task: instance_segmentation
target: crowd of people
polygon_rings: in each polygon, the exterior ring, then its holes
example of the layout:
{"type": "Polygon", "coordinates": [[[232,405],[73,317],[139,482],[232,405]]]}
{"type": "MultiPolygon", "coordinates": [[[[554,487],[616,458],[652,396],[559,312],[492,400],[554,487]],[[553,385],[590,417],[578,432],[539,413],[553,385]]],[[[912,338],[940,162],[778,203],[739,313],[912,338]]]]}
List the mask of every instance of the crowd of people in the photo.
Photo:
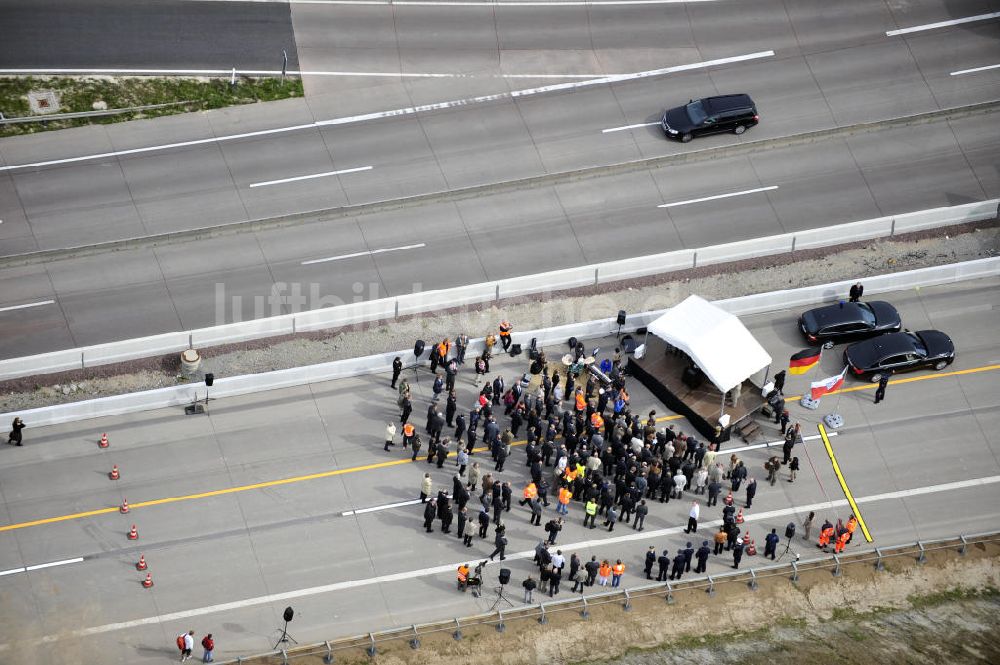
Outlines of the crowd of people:
{"type": "MultiPolygon", "coordinates": [[[[566,558],[556,542],[567,520],[580,519],[584,528],[613,530],[620,524],[642,532],[651,505],[691,498],[685,535],[697,534],[701,510],[723,503],[721,528],[708,539],[689,541],[674,554],[651,545],[645,555],[645,578],[663,581],[681,579],[686,572],[705,573],[710,557],[732,556],[732,568],[739,568],[743,556],[756,555],[756,542],[743,527],[743,512],[751,508],[759,485],[737,453],[723,460],[714,446],[668,426],[658,426],[655,410],[642,416],[632,410],[622,354],[617,348],[603,372],[591,372],[581,361],[587,354],[581,343],[571,349],[570,365],[549,366],[542,351],[531,350],[529,371],[518,375],[508,384],[501,373],[486,381],[497,337],[489,334],[481,354],[475,356],[474,403],[468,413],[458,411],[457,380],[465,363],[469,343],[466,334],[443,340],[431,348],[432,389],[422,434],[411,420],[413,411],[411,390],[399,358],[394,361],[391,386],[397,389],[402,434],[399,443],[415,461],[423,448],[427,465],[441,470],[454,452],[451,488],[436,487],[431,473],[424,473],[420,489],[425,532],[432,533],[437,522],[442,534],[455,534],[465,547],[474,548],[474,533],[492,547],[487,559],[504,561],[515,491],[528,528],[544,528],[545,535],[534,550],[538,573],[522,581],[526,603],[536,592],[556,596],[564,578],[576,592],[593,585],[617,587],[626,569],[622,560],[592,558],[583,563],[575,552],[566,558]],[[527,480],[518,490],[500,474],[511,461],[512,443],[523,434],[525,455],[516,462],[526,467],[527,480]],[[550,507],[555,516],[545,521],[544,509],[550,507]],[[473,458],[485,449],[490,460],[473,458]],[[746,499],[737,505],[740,489],[746,499]]],[[[783,468],[788,470],[787,482],[794,482],[799,459],[791,454],[801,440],[800,425],[788,423],[787,413],[777,412],[784,437],[781,460],[775,455],[764,466],[769,484],[775,485],[783,468]]],[[[820,546],[830,543],[842,549],[840,529],[823,525],[820,546]]],[[[775,558],[780,537],[773,528],[763,539],[765,557],[775,558]]],[[[503,349],[509,349],[512,326],[504,320],[498,331],[503,349]]],[[[395,421],[386,427],[385,450],[397,446],[395,421]]],[[[464,589],[471,575],[467,563],[458,570],[459,588],[464,589]]],[[[812,516],[805,525],[807,539],[812,516]]]]}

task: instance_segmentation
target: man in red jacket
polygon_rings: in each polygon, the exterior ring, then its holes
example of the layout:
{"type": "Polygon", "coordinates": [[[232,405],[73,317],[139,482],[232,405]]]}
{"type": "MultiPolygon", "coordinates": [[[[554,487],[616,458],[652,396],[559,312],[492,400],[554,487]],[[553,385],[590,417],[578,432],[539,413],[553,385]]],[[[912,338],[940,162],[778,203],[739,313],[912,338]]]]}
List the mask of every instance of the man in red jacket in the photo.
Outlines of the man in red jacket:
{"type": "Polygon", "coordinates": [[[211,632],[205,636],[201,642],[201,644],[204,650],[203,662],[208,663],[213,662],[214,641],[211,632]]]}

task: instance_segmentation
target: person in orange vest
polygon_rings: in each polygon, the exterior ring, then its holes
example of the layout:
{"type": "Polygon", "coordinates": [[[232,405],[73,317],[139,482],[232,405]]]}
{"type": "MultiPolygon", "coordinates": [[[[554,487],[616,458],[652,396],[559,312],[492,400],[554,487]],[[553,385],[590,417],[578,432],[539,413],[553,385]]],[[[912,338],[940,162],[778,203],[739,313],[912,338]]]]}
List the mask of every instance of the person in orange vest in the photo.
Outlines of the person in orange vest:
{"type": "Polygon", "coordinates": [[[557,513],[564,515],[568,515],[568,505],[573,496],[573,494],[568,487],[560,487],[558,494],[558,500],[557,513]]]}
{"type": "Polygon", "coordinates": [[[616,563],[612,568],[612,582],[611,587],[616,588],[620,585],[620,580],[625,570],[625,566],[619,558],[616,563]]]}
{"type": "Polygon", "coordinates": [[[534,482],[529,482],[527,486],[523,489],[523,497],[519,504],[519,505],[523,506],[538,497],[537,487],[534,482]]]}
{"type": "Polygon", "coordinates": [[[845,547],[850,537],[850,533],[845,529],[837,535],[835,545],[835,553],[840,554],[845,547]]]}
{"type": "Polygon", "coordinates": [[[575,398],[575,407],[577,412],[585,412],[587,404],[583,389],[582,387],[576,389],[575,398]]]}
{"type": "Polygon", "coordinates": [[[595,431],[599,431],[603,429],[604,425],[604,420],[600,413],[595,411],[591,416],[591,426],[595,431]]]}
{"type": "Polygon", "coordinates": [[[847,545],[848,543],[849,545],[853,537],[853,534],[856,529],[858,525],[858,521],[855,516],[851,514],[845,526],[848,533],[847,545]]]}
{"type": "Polygon", "coordinates": [[[825,520],[820,531],[818,542],[817,546],[822,549],[826,549],[829,543],[834,536],[834,526],[827,520],[825,520]]]}
{"type": "Polygon", "coordinates": [[[470,569],[468,564],[461,564],[457,570],[457,586],[458,590],[464,593],[466,591],[470,569]]]}
{"type": "Polygon", "coordinates": [[[509,350],[512,340],[511,336],[512,326],[509,321],[505,319],[500,322],[499,327],[499,335],[502,346],[505,352],[509,350]]]}
{"type": "Polygon", "coordinates": [[[564,476],[567,483],[571,484],[575,481],[578,474],[577,468],[571,466],[567,466],[564,476]]]}
{"type": "Polygon", "coordinates": [[[607,560],[603,560],[598,571],[598,584],[601,586],[607,586],[611,572],[611,565],[607,560]]]}

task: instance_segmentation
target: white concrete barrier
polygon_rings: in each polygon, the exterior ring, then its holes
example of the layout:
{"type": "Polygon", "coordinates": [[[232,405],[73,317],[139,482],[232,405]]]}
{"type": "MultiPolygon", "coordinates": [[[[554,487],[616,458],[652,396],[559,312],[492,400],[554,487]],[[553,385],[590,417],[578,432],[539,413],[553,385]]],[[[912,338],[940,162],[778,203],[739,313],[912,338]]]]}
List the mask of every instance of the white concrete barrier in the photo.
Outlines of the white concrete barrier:
{"type": "MultiPolygon", "coordinates": [[[[412,362],[412,349],[264,373],[218,379],[211,390],[212,397],[228,397],[315,383],[364,374],[389,371],[393,357],[400,356],[408,367],[412,362]]],[[[131,394],[59,405],[0,415],[0,422],[8,422],[19,414],[30,426],[41,426],[188,404],[196,397],[205,398],[204,383],[198,383],[131,394]]],[[[1000,256],[980,260],[864,278],[866,295],[1000,275],[1000,256]]],[[[782,310],[844,298],[854,280],[845,280],[839,282],[721,300],[715,303],[733,314],[746,315],[782,310]]],[[[583,340],[605,337],[618,329],[614,318],[609,318],[537,330],[514,333],[514,341],[526,347],[532,337],[537,338],[540,347],[549,346],[555,353],[567,348],[566,343],[571,336],[583,340]]],[[[630,314],[622,332],[631,332],[646,325],[666,310],[630,314]]],[[[482,348],[482,339],[470,340],[470,358],[482,348]]]]}
{"type": "Polygon", "coordinates": [[[0,361],[0,380],[73,369],[182,350],[179,340],[187,335],[196,348],[293,333],[331,328],[490,301],[495,299],[527,295],[610,282],[709,264],[887,236],[908,231],[989,219],[997,214],[998,199],[987,201],[911,213],[689,250],[681,250],[453,288],[343,305],[291,315],[285,315],[202,329],[110,343],[89,347],[0,361]]]}

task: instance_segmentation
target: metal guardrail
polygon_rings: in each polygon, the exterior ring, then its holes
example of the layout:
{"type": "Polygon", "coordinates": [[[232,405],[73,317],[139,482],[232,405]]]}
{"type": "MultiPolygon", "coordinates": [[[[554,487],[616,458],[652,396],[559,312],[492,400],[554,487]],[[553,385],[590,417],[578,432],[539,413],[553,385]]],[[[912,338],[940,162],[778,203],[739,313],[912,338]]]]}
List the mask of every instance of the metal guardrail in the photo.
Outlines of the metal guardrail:
{"type": "Polygon", "coordinates": [[[421,637],[449,633],[456,642],[463,638],[463,629],[492,625],[497,632],[505,632],[507,623],[531,619],[545,625],[551,615],[561,612],[576,612],[583,621],[589,619],[591,608],[617,604],[629,612],[635,599],[662,596],[667,605],[675,603],[674,594],[684,591],[701,590],[713,598],[719,585],[742,583],[752,592],[756,590],[762,580],[785,579],[796,585],[802,573],[817,570],[830,570],[832,577],[840,577],[844,567],[870,563],[876,571],[884,571],[885,560],[910,556],[923,565],[929,552],[952,551],[964,557],[969,546],[979,543],[1000,543],[1000,530],[941,539],[921,540],[906,544],[875,548],[847,555],[833,555],[785,564],[775,564],[702,577],[688,581],[645,584],[637,587],[617,589],[508,609],[389,629],[302,646],[289,650],[275,650],[218,662],[222,665],[239,664],[266,659],[279,659],[286,664],[305,657],[322,657],[324,663],[333,663],[337,653],[364,651],[370,657],[376,656],[380,645],[405,641],[413,650],[421,647],[421,637]]]}
{"type": "Polygon", "coordinates": [[[16,124],[23,123],[56,121],[92,117],[98,117],[146,111],[175,106],[194,104],[198,102],[190,100],[155,104],[141,106],[77,112],[56,113],[52,114],[7,118],[0,114],[0,125],[16,124]]]}
{"type": "Polygon", "coordinates": [[[769,256],[895,235],[925,229],[997,218],[1000,198],[987,201],[922,211],[694,249],[687,249],[471,285],[390,297],[187,331],[180,331],[23,357],[0,360],[0,380],[85,368],[129,360],[248,340],[342,327],[375,321],[390,321],[398,317],[528,295],[602,284],[760,256],[769,256]]]}

